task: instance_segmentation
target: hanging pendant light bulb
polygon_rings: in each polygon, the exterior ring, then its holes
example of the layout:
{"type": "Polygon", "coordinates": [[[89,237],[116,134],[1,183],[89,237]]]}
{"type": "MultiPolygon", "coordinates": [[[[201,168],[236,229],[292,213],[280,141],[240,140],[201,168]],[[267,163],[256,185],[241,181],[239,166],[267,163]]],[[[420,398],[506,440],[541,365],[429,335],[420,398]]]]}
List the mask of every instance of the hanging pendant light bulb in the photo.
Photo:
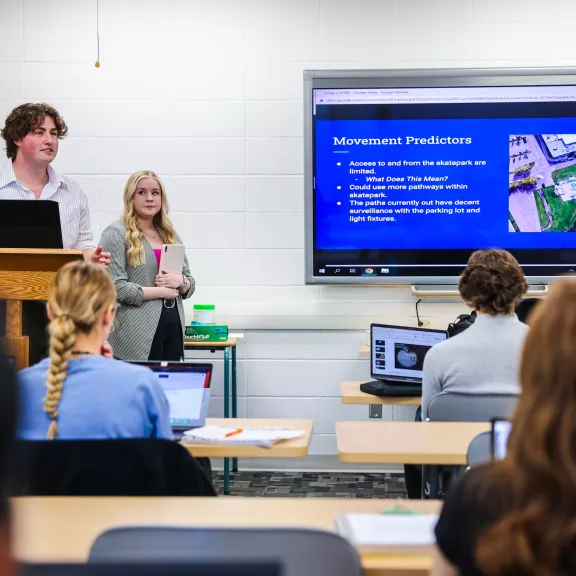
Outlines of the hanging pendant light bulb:
{"type": "Polygon", "coordinates": [[[96,0],[96,9],[97,31],[97,59],[95,63],[95,68],[100,68],[100,51],[99,30],[99,0],[96,0]]]}

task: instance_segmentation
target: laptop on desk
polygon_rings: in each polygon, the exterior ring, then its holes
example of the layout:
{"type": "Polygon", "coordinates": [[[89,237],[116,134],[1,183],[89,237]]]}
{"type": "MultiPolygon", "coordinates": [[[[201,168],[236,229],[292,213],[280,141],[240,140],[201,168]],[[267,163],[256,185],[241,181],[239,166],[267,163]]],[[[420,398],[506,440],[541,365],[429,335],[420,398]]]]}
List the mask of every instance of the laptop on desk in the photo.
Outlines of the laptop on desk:
{"type": "Polygon", "coordinates": [[[181,438],[184,431],[204,426],[209,408],[211,378],[214,364],[208,363],[174,362],[131,362],[131,363],[148,367],[156,374],[169,402],[170,410],[170,420],[175,438],[181,438]]]}
{"type": "Polygon", "coordinates": [[[371,324],[370,333],[371,346],[370,350],[371,364],[371,375],[376,381],[360,385],[362,391],[381,396],[420,396],[422,392],[423,364],[425,356],[432,346],[446,339],[448,334],[443,330],[376,324],[371,324]]]}
{"type": "Polygon", "coordinates": [[[0,248],[16,248],[33,249],[38,248],[59,249],[63,248],[59,207],[57,202],[48,200],[0,200],[0,248]]]}

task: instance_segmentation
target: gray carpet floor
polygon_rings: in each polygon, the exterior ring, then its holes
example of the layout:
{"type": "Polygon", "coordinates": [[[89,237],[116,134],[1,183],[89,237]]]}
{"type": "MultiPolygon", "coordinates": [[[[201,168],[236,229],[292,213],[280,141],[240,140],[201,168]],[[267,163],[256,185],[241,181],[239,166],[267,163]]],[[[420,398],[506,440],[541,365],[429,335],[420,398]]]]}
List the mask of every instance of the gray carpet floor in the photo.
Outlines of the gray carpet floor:
{"type": "MultiPolygon", "coordinates": [[[[264,472],[243,471],[231,474],[230,496],[261,497],[299,497],[316,498],[320,497],[343,498],[406,498],[406,493],[403,474],[342,473],[288,472],[264,472]]],[[[219,494],[223,494],[223,471],[214,471],[214,484],[219,494]]]]}

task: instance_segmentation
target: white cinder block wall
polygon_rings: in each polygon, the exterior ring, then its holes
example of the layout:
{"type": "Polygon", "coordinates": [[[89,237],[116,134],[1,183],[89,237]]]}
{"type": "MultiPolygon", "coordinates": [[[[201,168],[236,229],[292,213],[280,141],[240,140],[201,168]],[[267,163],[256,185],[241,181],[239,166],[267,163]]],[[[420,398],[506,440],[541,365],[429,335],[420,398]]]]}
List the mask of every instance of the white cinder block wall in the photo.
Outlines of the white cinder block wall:
{"type": "MultiPolygon", "coordinates": [[[[167,187],[174,222],[185,243],[198,288],[194,302],[216,302],[219,318],[246,336],[239,348],[239,414],[257,417],[307,417],[316,420],[310,458],[300,462],[276,461],[262,465],[317,468],[337,466],[334,421],[367,419],[367,406],[343,406],[338,398],[340,379],[369,379],[368,361],[357,356],[370,320],[406,323],[413,321],[414,302],[407,288],[317,287],[304,285],[304,248],[302,122],[302,70],[322,68],[377,68],[576,65],[576,44],[526,40],[571,37],[576,21],[575,0],[100,0],[101,69],[96,69],[96,0],[0,0],[0,117],[23,101],[48,101],[58,108],[71,127],[55,166],[80,182],[89,198],[95,235],[119,215],[123,185],[131,171],[150,168],[161,175],[167,187]]],[[[460,304],[422,304],[420,313],[442,328],[464,308],[460,304]]],[[[213,414],[222,413],[221,362],[216,376],[213,414]]],[[[384,418],[412,418],[412,409],[386,408],[384,418]]]]}

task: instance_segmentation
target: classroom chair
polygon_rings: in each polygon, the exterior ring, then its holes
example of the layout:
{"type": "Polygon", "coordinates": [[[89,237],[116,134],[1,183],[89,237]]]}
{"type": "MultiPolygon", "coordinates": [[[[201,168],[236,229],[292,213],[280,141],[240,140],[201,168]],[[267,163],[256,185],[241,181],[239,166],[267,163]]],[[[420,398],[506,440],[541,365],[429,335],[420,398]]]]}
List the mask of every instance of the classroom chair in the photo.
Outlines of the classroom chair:
{"type": "Polygon", "coordinates": [[[487,431],[479,434],[472,440],[468,448],[467,455],[467,461],[468,467],[475,466],[491,460],[491,431],[487,431]]]}
{"type": "Polygon", "coordinates": [[[262,562],[225,563],[189,561],[182,564],[178,564],[170,562],[163,563],[145,564],[137,562],[132,563],[108,564],[68,563],[64,564],[50,563],[18,564],[16,572],[19,576],[282,576],[282,566],[277,562],[262,562]]]}
{"type": "Polygon", "coordinates": [[[209,479],[198,463],[185,448],[175,442],[162,439],[118,439],[114,440],[84,440],[18,441],[15,451],[15,481],[12,493],[17,496],[216,496],[215,491],[209,479]]]}
{"type": "MultiPolygon", "coordinates": [[[[517,395],[509,394],[477,394],[447,393],[443,392],[433,397],[428,406],[428,420],[440,422],[490,422],[492,418],[505,417],[513,410],[517,400],[517,395]]],[[[438,466],[423,466],[423,495],[425,491],[424,486],[428,486],[428,494],[430,498],[436,498],[442,493],[446,493],[449,482],[448,477],[455,477],[459,469],[458,467],[451,467],[451,473],[446,473],[446,468],[438,466]]]]}
{"type": "Polygon", "coordinates": [[[113,563],[138,561],[151,563],[160,562],[185,562],[189,560],[219,562],[281,562],[283,576],[361,576],[362,570],[358,553],[348,541],[335,533],[312,529],[280,528],[202,528],[150,527],[127,527],[108,530],[96,539],[90,551],[89,563],[113,563]]]}

